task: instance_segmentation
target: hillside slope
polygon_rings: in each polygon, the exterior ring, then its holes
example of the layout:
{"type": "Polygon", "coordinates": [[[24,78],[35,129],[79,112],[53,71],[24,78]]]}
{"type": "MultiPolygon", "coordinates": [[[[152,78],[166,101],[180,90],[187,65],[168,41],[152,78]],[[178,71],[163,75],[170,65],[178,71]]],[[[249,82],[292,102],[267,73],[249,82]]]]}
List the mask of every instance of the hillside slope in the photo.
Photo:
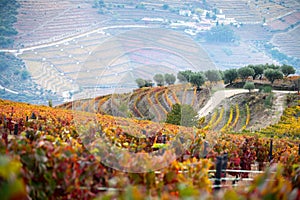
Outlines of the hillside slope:
{"type": "Polygon", "coordinates": [[[67,109],[97,113],[107,114],[115,116],[128,117],[134,117],[140,119],[148,119],[157,122],[165,121],[167,113],[171,111],[173,104],[178,103],[191,105],[196,110],[198,110],[204,106],[209,98],[210,93],[208,89],[205,89],[198,91],[189,84],[180,84],[178,85],[173,85],[166,87],[162,87],[144,88],[138,89],[131,93],[116,94],[112,94],[89,99],[77,100],[63,104],[57,107],[67,109]]]}
{"type": "Polygon", "coordinates": [[[109,35],[106,30],[122,29],[122,27],[114,27],[112,26],[86,35],[64,43],[24,52],[19,56],[23,59],[35,81],[46,89],[54,91],[61,95],[70,92],[80,92],[78,99],[89,96],[93,97],[111,93],[114,91],[104,91],[112,88],[116,90],[123,88],[129,91],[136,88],[135,80],[138,78],[151,79],[157,73],[170,73],[175,74],[179,71],[189,69],[196,71],[216,68],[205,51],[190,38],[176,31],[153,28],[141,28],[129,26],[124,26],[124,28],[130,29],[117,35],[109,35]]]}
{"type": "MultiPolygon", "coordinates": [[[[282,120],[282,116],[287,105],[290,106],[288,102],[290,98],[291,99],[299,99],[299,95],[282,91],[274,91],[271,93],[252,92],[252,93],[240,91],[235,91],[236,94],[226,98],[221,98],[224,100],[218,100],[210,110],[209,112],[200,111],[199,113],[202,113],[203,118],[201,120],[201,127],[208,130],[212,129],[212,130],[224,132],[228,131],[233,132],[238,132],[247,130],[251,132],[260,131],[265,128],[276,124],[282,120]]],[[[207,105],[202,108],[206,109],[207,105]]]]}

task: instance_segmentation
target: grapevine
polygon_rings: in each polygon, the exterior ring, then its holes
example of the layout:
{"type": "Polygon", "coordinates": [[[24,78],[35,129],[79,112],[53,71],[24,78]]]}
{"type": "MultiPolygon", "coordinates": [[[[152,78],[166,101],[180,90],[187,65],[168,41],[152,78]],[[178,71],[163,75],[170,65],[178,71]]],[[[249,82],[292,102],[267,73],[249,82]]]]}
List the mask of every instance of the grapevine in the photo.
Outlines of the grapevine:
{"type": "Polygon", "coordinates": [[[248,124],[249,124],[250,118],[250,109],[248,104],[246,104],[246,120],[245,124],[242,128],[242,130],[245,130],[248,124]]]}
{"type": "Polygon", "coordinates": [[[219,115],[218,119],[212,124],[210,129],[214,129],[221,121],[223,119],[223,115],[225,110],[223,106],[222,108],[219,115]]]}
{"type": "Polygon", "coordinates": [[[204,128],[204,130],[206,130],[210,129],[212,125],[216,119],[218,114],[218,110],[215,110],[215,111],[212,117],[209,122],[204,128]]]}
{"type": "Polygon", "coordinates": [[[223,132],[227,131],[227,130],[231,123],[233,118],[233,107],[231,107],[230,110],[230,112],[228,120],[226,124],[222,127],[221,132],[223,132]]]}
{"type": "Polygon", "coordinates": [[[164,91],[165,88],[164,88],[159,91],[155,93],[155,102],[160,108],[164,113],[166,116],[168,113],[165,108],[164,108],[160,102],[158,96],[159,98],[159,94],[160,96],[164,91]]]}
{"type": "Polygon", "coordinates": [[[239,107],[239,105],[237,104],[235,105],[236,109],[236,114],[235,119],[231,127],[234,128],[235,128],[236,125],[239,119],[240,112],[239,107]]]}
{"type": "Polygon", "coordinates": [[[167,88],[164,92],[164,97],[166,100],[169,107],[169,109],[171,109],[173,104],[169,97],[168,96],[169,88],[167,88]]]}

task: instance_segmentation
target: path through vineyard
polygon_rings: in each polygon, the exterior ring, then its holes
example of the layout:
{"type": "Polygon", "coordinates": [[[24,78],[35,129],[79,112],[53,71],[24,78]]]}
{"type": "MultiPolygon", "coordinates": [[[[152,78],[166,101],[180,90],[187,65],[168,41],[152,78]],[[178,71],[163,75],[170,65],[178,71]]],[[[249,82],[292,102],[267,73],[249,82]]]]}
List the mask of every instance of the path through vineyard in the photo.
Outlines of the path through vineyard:
{"type": "MultiPolygon", "coordinates": [[[[224,99],[231,97],[237,94],[246,93],[250,91],[243,89],[230,89],[228,90],[220,90],[215,92],[210,98],[206,105],[198,111],[198,116],[200,117],[205,116],[212,112],[224,99]]],[[[296,93],[296,91],[289,91],[273,90],[275,99],[275,101],[273,105],[274,113],[277,115],[274,115],[274,124],[278,119],[277,120],[277,116],[281,116],[282,113],[284,108],[284,98],[286,94],[292,93],[296,93]]],[[[258,89],[253,90],[258,92],[258,89]]]]}
{"type": "Polygon", "coordinates": [[[254,114],[255,117],[257,122],[253,124],[251,124],[247,127],[253,131],[260,130],[260,129],[270,125],[275,124],[279,121],[283,113],[284,108],[285,110],[285,105],[286,93],[283,91],[274,91],[274,95],[273,98],[274,98],[272,106],[268,114],[267,115],[263,112],[258,113],[254,114]]]}
{"type": "Polygon", "coordinates": [[[233,96],[237,94],[243,93],[247,93],[248,91],[249,90],[241,89],[231,89],[229,90],[220,90],[215,92],[210,98],[206,105],[198,111],[198,116],[200,117],[205,116],[212,112],[225,98],[228,98],[233,96]]]}
{"type": "Polygon", "coordinates": [[[276,123],[279,119],[282,114],[283,114],[285,98],[285,94],[281,93],[275,93],[274,98],[275,96],[275,100],[272,106],[273,111],[274,115],[273,114],[273,119],[272,123],[276,123]]]}

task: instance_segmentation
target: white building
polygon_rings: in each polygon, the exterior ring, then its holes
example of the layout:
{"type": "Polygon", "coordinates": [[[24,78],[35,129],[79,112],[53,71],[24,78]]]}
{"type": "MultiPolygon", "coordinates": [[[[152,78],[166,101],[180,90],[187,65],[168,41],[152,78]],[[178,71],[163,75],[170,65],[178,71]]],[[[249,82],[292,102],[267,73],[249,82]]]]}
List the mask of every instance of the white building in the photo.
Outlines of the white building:
{"type": "Polygon", "coordinates": [[[179,15],[183,16],[187,16],[190,17],[192,13],[190,10],[179,10],[179,15]]]}

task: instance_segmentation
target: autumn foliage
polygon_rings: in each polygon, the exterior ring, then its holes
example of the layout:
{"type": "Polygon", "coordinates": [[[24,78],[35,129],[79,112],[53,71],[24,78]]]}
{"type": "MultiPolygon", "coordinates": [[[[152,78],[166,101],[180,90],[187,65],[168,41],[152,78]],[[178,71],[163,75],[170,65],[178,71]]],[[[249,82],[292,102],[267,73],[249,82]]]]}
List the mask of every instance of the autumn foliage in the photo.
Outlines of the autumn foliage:
{"type": "MultiPolygon", "coordinates": [[[[289,196],[292,191],[299,187],[299,168],[300,158],[298,154],[298,140],[273,138],[273,154],[271,164],[268,155],[269,151],[270,139],[262,136],[262,134],[248,135],[220,133],[198,129],[194,127],[185,127],[161,123],[96,114],[26,104],[0,100],[0,130],[2,137],[0,141],[0,153],[12,162],[11,166],[17,166],[11,173],[17,174],[16,179],[6,179],[4,175],[8,168],[0,164],[0,185],[7,184],[7,180],[16,181],[9,184],[19,184],[18,194],[23,198],[26,192],[32,199],[91,199],[96,197],[123,198],[143,199],[147,197],[173,199],[178,199],[188,197],[196,198],[204,194],[208,197],[213,197],[213,193],[210,170],[214,169],[214,163],[217,156],[227,153],[229,158],[227,168],[232,169],[251,169],[251,163],[259,163],[262,170],[267,165],[276,163],[281,165],[276,174],[268,173],[264,174],[262,180],[257,178],[248,190],[226,190],[225,195],[252,197],[259,197],[270,194],[276,199],[289,196]],[[167,166],[163,168],[136,173],[118,170],[108,165],[108,161],[112,162],[119,167],[132,167],[136,161],[137,170],[141,170],[146,165],[151,168],[165,162],[168,158],[167,166]],[[144,155],[149,158],[151,154],[155,154],[157,159],[142,166],[132,155],[144,155]],[[281,187],[287,188],[285,194],[276,186],[272,191],[267,181],[263,188],[258,186],[270,178],[277,180],[281,187]],[[97,143],[98,138],[110,144],[111,149],[102,150],[101,145],[97,143]],[[212,139],[205,155],[203,154],[204,150],[203,146],[208,134],[212,139]],[[109,188],[116,188],[114,193],[106,192],[109,188]]],[[[285,126],[295,126],[299,124],[295,118],[288,119],[288,115],[296,117],[299,109],[297,105],[286,110],[281,123],[285,122],[285,126]]],[[[245,177],[249,175],[236,173],[235,176],[245,177]]],[[[6,199],[11,199],[15,196],[10,196],[6,199]]]]}

